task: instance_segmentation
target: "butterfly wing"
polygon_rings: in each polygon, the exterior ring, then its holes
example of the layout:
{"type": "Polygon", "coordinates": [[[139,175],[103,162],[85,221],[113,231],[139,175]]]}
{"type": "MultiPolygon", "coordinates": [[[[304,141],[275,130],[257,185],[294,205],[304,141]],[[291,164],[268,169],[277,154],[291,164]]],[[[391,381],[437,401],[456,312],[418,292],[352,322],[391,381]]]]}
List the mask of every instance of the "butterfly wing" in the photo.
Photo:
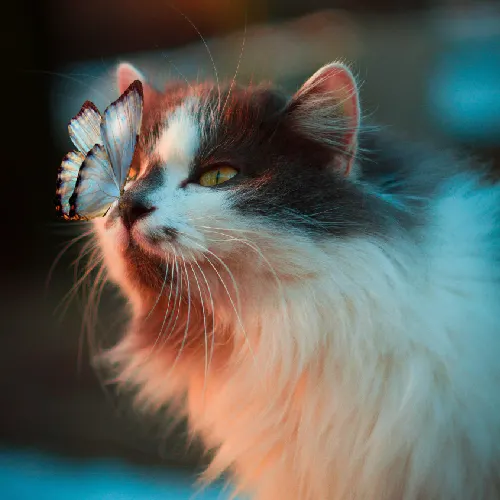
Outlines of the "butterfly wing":
{"type": "Polygon", "coordinates": [[[95,144],[102,144],[100,129],[102,119],[98,109],[92,102],[86,101],[77,115],[72,119],[68,125],[69,134],[72,141],[78,150],[85,155],[93,148],[95,144]]]}
{"type": "Polygon", "coordinates": [[[133,158],[136,145],[140,131],[142,121],[143,107],[143,90],[141,82],[136,79],[120,97],[105,110],[101,126],[101,135],[105,149],[108,155],[118,183],[120,191],[123,189],[133,158]]]}
{"type": "Polygon", "coordinates": [[[63,159],[58,171],[56,189],[56,196],[55,200],[56,210],[61,217],[68,218],[70,209],[69,200],[75,188],[79,170],[85,158],[83,154],[79,152],[69,152],[63,159]]]}
{"type": "Polygon", "coordinates": [[[120,188],[107,154],[102,145],[96,144],[90,151],[84,160],[79,171],[74,191],[69,200],[70,207],[69,218],[84,219],[90,219],[105,215],[112,203],[118,199],[120,195],[120,188]]]}

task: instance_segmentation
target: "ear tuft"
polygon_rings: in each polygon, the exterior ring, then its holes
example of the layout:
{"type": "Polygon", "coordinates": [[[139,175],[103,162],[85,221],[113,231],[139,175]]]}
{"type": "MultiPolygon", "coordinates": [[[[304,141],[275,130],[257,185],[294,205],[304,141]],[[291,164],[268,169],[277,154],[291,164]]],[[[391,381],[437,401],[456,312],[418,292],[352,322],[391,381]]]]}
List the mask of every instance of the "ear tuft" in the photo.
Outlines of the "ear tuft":
{"type": "Polygon", "coordinates": [[[357,148],[358,131],[360,124],[360,110],[357,84],[353,75],[347,66],[340,63],[332,63],[323,67],[307,80],[295,95],[290,104],[290,111],[296,128],[313,139],[331,147],[334,152],[334,164],[347,175],[351,171],[357,148]]]}

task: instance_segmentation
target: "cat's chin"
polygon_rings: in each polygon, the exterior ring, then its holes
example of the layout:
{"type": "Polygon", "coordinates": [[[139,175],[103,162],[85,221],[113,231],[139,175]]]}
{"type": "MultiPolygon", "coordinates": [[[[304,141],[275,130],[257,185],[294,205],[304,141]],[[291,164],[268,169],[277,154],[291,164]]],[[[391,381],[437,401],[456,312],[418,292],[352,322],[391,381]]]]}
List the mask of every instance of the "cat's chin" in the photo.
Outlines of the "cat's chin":
{"type": "Polygon", "coordinates": [[[122,253],[125,264],[126,272],[128,278],[134,287],[138,288],[142,291],[158,292],[165,284],[167,269],[167,260],[149,252],[147,252],[132,239],[122,253]]]}

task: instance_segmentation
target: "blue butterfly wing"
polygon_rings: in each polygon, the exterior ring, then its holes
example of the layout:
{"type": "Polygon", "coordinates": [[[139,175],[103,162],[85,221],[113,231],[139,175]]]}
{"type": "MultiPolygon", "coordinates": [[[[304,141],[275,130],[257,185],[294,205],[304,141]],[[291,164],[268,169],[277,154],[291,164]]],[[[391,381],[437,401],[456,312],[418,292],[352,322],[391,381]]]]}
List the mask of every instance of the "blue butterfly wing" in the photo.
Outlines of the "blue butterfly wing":
{"type": "Polygon", "coordinates": [[[83,219],[90,219],[105,215],[111,205],[120,197],[120,187],[106,152],[102,145],[96,144],[90,151],[85,158],[80,168],[76,182],[74,191],[69,201],[70,206],[70,210],[69,214],[70,218],[83,219]]]}
{"type": "Polygon", "coordinates": [[[104,146],[108,155],[118,183],[120,192],[122,190],[127,178],[133,158],[142,122],[143,106],[143,91],[141,82],[136,79],[120,97],[105,110],[101,126],[101,135],[104,146]]]}
{"type": "Polygon", "coordinates": [[[56,188],[56,199],[55,197],[56,210],[61,217],[68,218],[70,209],[69,200],[74,191],[79,171],[85,157],[81,152],[69,152],[63,159],[58,172],[56,188]]]}
{"type": "Polygon", "coordinates": [[[72,119],[68,125],[68,129],[70,137],[73,143],[78,150],[85,155],[93,148],[95,144],[102,144],[100,129],[102,119],[98,109],[92,102],[86,101],[77,115],[72,119]]]}

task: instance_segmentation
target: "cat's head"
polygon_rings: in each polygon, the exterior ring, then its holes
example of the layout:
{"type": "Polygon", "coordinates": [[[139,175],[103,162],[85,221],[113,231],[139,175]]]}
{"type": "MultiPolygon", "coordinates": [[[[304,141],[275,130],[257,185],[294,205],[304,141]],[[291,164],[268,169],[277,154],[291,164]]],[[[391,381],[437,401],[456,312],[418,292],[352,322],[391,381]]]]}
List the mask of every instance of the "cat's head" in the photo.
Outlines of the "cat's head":
{"type": "Polygon", "coordinates": [[[141,80],[145,88],[145,112],[141,134],[133,165],[137,177],[128,184],[121,200],[106,216],[95,223],[110,275],[136,303],[138,314],[147,314],[158,300],[169,301],[169,307],[175,311],[173,296],[179,296],[179,310],[189,300],[194,310],[202,302],[203,314],[219,307],[228,311],[257,300],[274,301],[280,288],[320,277],[330,266],[324,251],[332,240],[340,241],[379,230],[379,221],[369,196],[356,181],[356,160],[360,119],[357,85],[351,72],[343,64],[330,64],[320,69],[290,98],[271,86],[240,87],[235,85],[221,87],[211,84],[174,84],[159,92],[149,86],[142,75],[130,65],[122,64],[117,71],[118,86],[121,92],[135,79],[141,80]]]}

